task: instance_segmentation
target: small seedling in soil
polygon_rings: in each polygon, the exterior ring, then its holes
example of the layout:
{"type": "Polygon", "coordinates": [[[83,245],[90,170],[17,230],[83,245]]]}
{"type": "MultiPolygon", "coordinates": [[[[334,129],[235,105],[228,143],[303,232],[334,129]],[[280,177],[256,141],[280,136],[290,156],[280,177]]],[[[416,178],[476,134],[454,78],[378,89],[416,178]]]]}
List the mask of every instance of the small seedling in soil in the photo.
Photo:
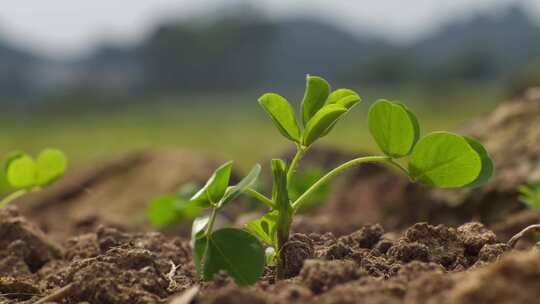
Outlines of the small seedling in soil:
{"type": "Polygon", "coordinates": [[[159,229],[183,222],[187,220],[192,220],[201,215],[203,209],[198,206],[195,202],[191,202],[190,199],[197,191],[199,187],[195,184],[189,183],[184,185],[175,193],[169,193],[160,195],[154,198],[149,204],[146,212],[150,224],[159,229]]]}
{"type": "MultiPolygon", "coordinates": [[[[530,181],[528,184],[519,186],[517,191],[520,193],[519,200],[523,203],[528,207],[536,211],[536,212],[540,212],[540,181],[534,180],[536,181],[530,181]]],[[[528,233],[533,232],[536,240],[540,242],[540,232],[539,225],[534,225],[526,228],[515,236],[514,237],[515,240],[511,246],[513,247],[518,240],[528,233]]]]}
{"type": "Polygon", "coordinates": [[[414,181],[440,188],[477,187],[489,179],[493,172],[493,162],[482,145],[474,139],[447,132],[431,132],[420,139],[420,127],[415,116],[405,105],[395,101],[379,100],[371,106],[368,116],[368,129],[384,155],[357,157],[342,164],[320,177],[301,193],[292,190],[298,179],[297,166],[304,155],[317,141],[329,133],[340,119],[344,118],[361,99],[357,93],[348,89],[331,90],[328,82],[319,77],[308,76],[305,94],[301,104],[299,118],[289,102],[283,97],[274,93],[264,94],[258,101],[282,135],[296,146],[297,151],[293,159],[288,163],[280,159],[271,160],[271,169],[273,178],[272,195],[268,197],[251,188],[260,170],[258,165],[236,186],[228,187],[232,163],[228,162],[217,169],[207,183],[191,200],[200,206],[211,209],[211,216],[196,219],[193,224],[192,239],[196,266],[203,279],[210,280],[218,272],[224,270],[240,285],[247,285],[256,282],[263,271],[265,263],[265,251],[259,240],[267,246],[267,264],[276,264],[276,278],[281,279],[285,277],[281,258],[283,245],[289,240],[294,215],[308,205],[313,196],[333,178],[354,167],[367,163],[380,163],[395,167],[414,181]],[[241,193],[249,195],[269,207],[269,212],[262,217],[247,224],[245,230],[229,228],[213,231],[216,214],[222,207],[241,193]],[[409,163],[404,167],[397,159],[405,159],[409,163]]]}
{"type": "Polygon", "coordinates": [[[30,192],[37,191],[53,183],[65,173],[67,166],[67,159],[62,151],[54,149],[44,149],[35,159],[23,152],[17,151],[9,153],[2,164],[2,169],[0,172],[0,196],[4,196],[0,201],[0,208],[4,207],[14,200],[30,192]]]}

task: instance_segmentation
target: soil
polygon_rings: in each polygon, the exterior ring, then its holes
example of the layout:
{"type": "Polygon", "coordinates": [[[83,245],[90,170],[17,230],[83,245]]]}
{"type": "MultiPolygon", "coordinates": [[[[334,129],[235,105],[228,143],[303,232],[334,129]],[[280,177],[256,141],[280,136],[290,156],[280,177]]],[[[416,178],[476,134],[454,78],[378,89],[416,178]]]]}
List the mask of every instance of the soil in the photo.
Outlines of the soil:
{"type": "Polygon", "coordinates": [[[71,238],[58,244],[20,215],[13,206],[0,212],[0,303],[35,303],[45,297],[58,294],[51,303],[98,303],[102,304],[141,303],[393,303],[534,303],[540,295],[537,284],[540,279],[540,252],[534,247],[521,251],[511,251],[507,245],[498,241],[496,235],[479,223],[467,223],[455,228],[442,225],[433,226],[426,223],[417,223],[401,233],[386,233],[381,225],[365,226],[350,234],[338,237],[331,233],[293,234],[284,251],[288,279],[276,282],[273,269],[269,267],[260,282],[250,288],[240,288],[223,272],[212,282],[201,282],[196,275],[188,239],[167,236],[155,232],[127,233],[115,228],[100,226],[95,231],[71,238]]]}

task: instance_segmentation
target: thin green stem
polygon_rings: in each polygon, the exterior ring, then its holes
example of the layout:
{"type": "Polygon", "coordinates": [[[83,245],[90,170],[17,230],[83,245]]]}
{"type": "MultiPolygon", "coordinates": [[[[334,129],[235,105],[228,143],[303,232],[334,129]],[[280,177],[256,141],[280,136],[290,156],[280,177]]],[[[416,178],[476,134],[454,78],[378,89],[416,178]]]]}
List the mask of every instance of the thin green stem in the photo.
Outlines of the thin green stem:
{"type": "Polygon", "coordinates": [[[213,230],[213,228],[217,215],[218,209],[217,207],[213,207],[212,210],[211,215],[210,215],[205,234],[207,238],[208,238],[213,230]]]}
{"type": "Polygon", "coordinates": [[[400,170],[406,175],[409,176],[409,171],[399,163],[394,160],[395,159],[390,159],[389,162],[390,163],[396,167],[400,170]]]}
{"type": "Polygon", "coordinates": [[[391,164],[407,172],[404,168],[394,161],[390,157],[384,156],[368,156],[354,159],[343,164],[339,166],[332,170],[322,177],[316,182],[307,190],[294,202],[293,202],[292,206],[295,211],[305,202],[307,198],[319,188],[325,184],[334,177],[340,174],[348,169],[353,167],[359,165],[366,163],[371,163],[375,162],[391,164]]]}
{"type": "Polygon", "coordinates": [[[264,204],[271,208],[272,210],[275,209],[275,205],[273,201],[269,198],[257,191],[251,188],[247,188],[244,193],[264,204]]]}
{"type": "Polygon", "coordinates": [[[290,164],[288,167],[287,176],[287,183],[288,189],[291,185],[291,182],[299,162],[305,153],[306,152],[306,148],[300,145],[297,145],[297,151],[290,164]]]}
{"type": "Polygon", "coordinates": [[[5,207],[11,202],[29,192],[25,189],[21,189],[10,194],[4,198],[0,201],[0,209],[4,208],[5,207]]]}

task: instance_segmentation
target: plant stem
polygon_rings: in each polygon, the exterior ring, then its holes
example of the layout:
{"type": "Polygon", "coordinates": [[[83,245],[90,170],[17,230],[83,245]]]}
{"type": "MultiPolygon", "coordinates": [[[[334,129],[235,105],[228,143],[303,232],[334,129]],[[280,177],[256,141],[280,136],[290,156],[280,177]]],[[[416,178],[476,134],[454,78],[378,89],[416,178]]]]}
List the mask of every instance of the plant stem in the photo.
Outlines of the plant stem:
{"type": "Polygon", "coordinates": [[[251,188],[247,188],[244,193],[264,204],[271,208],[273,210],[275,209],[275,205],[273,201],[269,198],[257,191],[251,188]]]}
{"type": "Polygon", "coordinates": [[[385,156],[368,156],[354,159],[343,164],[339,166],[332,170],[322,177],[300,196],[296,201],[292,203],[292,206],[295,211],[298,210],[308,197],[317,190],[317,189],[325,184],[334,177],[340,174],[348,169],[361,164],[373,162],[386,163],[391,164],[397,167],[405,172],[407,172],[403,167],[389,157],[385,156]]]}
{"type": "Polygon", "coordinates": [[[21,189],[10,194],[0,201],[0,209],[4,208],[5,207],[11,202],[29,192],[25,189],[21,189]]]}
{"type": "Polygon", "coordinates": [[[207,228],[205,234],[207,239],[213,230],[213,226],[215,222],[217,214],[218,208],[214,206],[212,209],[207,226],[207,228]]]}
{"type": "Polygon", "coordinates": [[[295,172],[299,162],[305,153],[306,152],[306,148],[302,147],[301,145],[297,145],[297,151],[290,164],[288,168],[287,175],[287,183],[288,189],[291,185],[292,178],[295,172]]]}

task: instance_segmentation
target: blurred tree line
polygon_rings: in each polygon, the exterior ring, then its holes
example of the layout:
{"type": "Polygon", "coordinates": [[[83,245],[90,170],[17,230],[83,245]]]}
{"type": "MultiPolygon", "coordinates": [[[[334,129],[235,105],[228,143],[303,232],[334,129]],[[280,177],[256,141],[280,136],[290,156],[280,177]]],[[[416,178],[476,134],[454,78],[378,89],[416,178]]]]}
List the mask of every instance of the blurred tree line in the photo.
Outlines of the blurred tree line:
{"type": "Polygon", "coordinates": [[[369,85],[421,84],[435,87],[450,82],[511,83],[511,90],[518,91],[518,86],[540,84],[540,67],[531,63],[540,62],[540,29],[519,6],[513,6],[498,15],[479,15],[466,19],[455,20],[426,37],[406,45],[396,45],[383,39],[366,34],[354,35],[327,23],[311,18],[272,20],[252,9],[243,9],[218,17],[166,22],[159,26],[136,46],[104,45],[89,56],[76,61],[52,63],[6,47],[0,43],[0,95],[37,90],[64,92],[113,93],[119,95],[147,93],[152,94],[172,94],[190,92],[234,91],[270,87],[297,87],[302,85],[304,73],[321,74],[335,82],[369,85]]]}

